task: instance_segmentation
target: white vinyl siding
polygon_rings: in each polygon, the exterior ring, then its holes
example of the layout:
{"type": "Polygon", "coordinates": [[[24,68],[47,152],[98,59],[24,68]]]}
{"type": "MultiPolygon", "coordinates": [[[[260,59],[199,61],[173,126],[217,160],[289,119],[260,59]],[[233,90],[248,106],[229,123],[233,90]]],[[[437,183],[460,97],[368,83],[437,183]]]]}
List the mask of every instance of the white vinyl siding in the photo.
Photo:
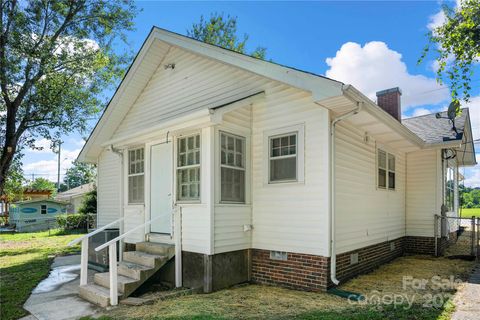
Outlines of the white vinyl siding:
{"type": "Polygon", "coordinates": [[[409,153],[407,156],[407,178],[406,207],[406,232],[407,236],[433,236],[434,232],[434,214],[440,214],[440,207],[442,203],[442,180],[440,151],[434,150],[422,150],[409,153]]]}
{"type": "MultiPolygon", "coordinates": [[[[346,122],[341,122],[336,129],[336,157],[335,161],[336,171],[336,193],[335,197],[336,219],[336,246],[338,254],[405,236],[405,199],[406,165],[405,154],[385,146],[382,150],[386,152],[385,163],[388,159],[388,151],[395,155],[395,162],[396,188],[395,192],[387,192],[383,189],[377,187],[378,155],[376,144],[374,137],[364,141],[365,132],[346,122]]],[[[388,166],[386,162],[383,166],[388,172],[388,166]]]]}
{"type": "MultiPolygon", "coordinates": [[[[329,195],[328,191],[329,169],[329,111],[313,103],[310,93],[273,83],[265,92],[265,99],[253,105],[252,110],[252,219],[253,226],[252,235],[252,247],[258,249],[293,252],[328,256],[328,221],[329,195]],[[268,184],[269,171],[268,162],[269,158],[268,137],[293,132],[299,132],[304,127],[304,145],[298,147],[298,152],[304,151],[304,159],[298,158],[298,167],[297,182],[268,184]]],[[[302,140],[299,136],[298,143],[302,140]]]]}
{"type": "Polygon", "coordinates": [[[98,160],[97,189],[97,226],[101,227],[119,218],[121,213],[121,177],[122,173],[120,157],[114,152],[103,150],[98,160]]]}

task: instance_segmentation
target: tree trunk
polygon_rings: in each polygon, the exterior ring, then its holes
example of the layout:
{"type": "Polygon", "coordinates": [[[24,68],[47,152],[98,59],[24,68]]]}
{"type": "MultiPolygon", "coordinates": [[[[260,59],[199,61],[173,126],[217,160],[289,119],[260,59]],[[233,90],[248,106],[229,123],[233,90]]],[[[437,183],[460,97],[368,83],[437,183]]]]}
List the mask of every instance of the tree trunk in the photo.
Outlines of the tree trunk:
{"type": "Polygon", "coordinates": [[[17,149],[18,138],[21,134],[21,128],[16,129],[16,117],[17,109],[15,106],[7,104],[7,116],[6,123],[5,138],[4,145],[2,149],[2,153],[0,159],[0,195],[4,194],[4,190],[5,184],[7,178],[7,174],[13,161],[14,156],[17,149]]]}

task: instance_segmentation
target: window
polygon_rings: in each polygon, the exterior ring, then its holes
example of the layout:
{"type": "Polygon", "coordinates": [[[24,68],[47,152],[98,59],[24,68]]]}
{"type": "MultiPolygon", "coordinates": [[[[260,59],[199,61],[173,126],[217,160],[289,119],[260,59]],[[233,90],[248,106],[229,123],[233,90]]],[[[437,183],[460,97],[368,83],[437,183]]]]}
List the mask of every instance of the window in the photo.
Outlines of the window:
{"type": "Polygon", "coordinates": [[[378,149],[377,152],[377,165],[378,169],[377,176],[377,184],[378,188],[387,189],[387,185],[389,190],[395,190],[396,185],[395,162],[395,155],[385,152],[384,150],[378,149]]]}
{"type": "Polygon", "coordinates": [[[136,148],[128,151],[128,202],[131,204],[140,204],[144,202],[144,148],[136,148]]]}
{"type": "Polygon", "coordinates": [[[221,202],[236,202],[241,203],[245,202],[245,138],[222,132],[220,134],[220,158],[221,180],[221,202]]]}
{"type": "Polygon", "coordinates": [[[454,170],[451,166],[447,166],[446,177],[446,182],[445,180],[446,185],[445,189],[446,193],[445,198],[445,204],[450,212],[454,211],[454,187],[455,183],[454,176],[454,170]]]}
{"type": "Polygon", "coordinates": [[[179,138],[177,147],[178,151],[177,160],[177,199],[181,201],[195,201],[200,199],[200,134],[179,138]]]}
{"type": "Polygon", "coordinates": [[[47,214],[47,205],[41,205],[41,214],[47,214]]]}
{"type": "Polygon", "coordinates": [[[297,181],[297,133],[290,133],[288,134],[269,137],[269,183],[297,181]]]}

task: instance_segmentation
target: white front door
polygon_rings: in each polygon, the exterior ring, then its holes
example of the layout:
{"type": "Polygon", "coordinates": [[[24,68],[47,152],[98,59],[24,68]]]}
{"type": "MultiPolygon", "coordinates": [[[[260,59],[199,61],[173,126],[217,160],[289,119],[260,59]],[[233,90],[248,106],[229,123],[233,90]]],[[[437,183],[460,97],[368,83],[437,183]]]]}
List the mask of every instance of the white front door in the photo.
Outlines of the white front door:
{"type": "Polygon", "coordinates": [[[150,209],[151,219],[157,219],[151,223],[151,232],[166,234],[171,234],[172,210],[173,206],[172,195],[173,153],[173,143],[164,143],[151,146],[151,171],[150,182],[151,180],[150,209]]]}

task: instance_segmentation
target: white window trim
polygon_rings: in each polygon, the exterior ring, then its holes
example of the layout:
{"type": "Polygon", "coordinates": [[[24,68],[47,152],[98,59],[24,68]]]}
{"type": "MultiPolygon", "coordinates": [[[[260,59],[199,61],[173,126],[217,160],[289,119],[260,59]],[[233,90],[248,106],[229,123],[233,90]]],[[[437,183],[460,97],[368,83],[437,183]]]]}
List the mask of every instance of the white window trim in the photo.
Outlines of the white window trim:
{"type": "Polygon", "coordinates": [[[216,134],[218,138],[218,148],[217,146],[218,154],[218,162],[219,184],[220,189],[219,198],[219,204],[247,204],[247,173],[248,175],[247,166],[247,137],[225,130],[219,129],[216,134]],[[221,168],[227,168],[236,170],[240,170],[244,171],[244,201],[230,201],[221,199],[221,168]],[[243,141],[243,167],[239,167],[227,165],[221,163],[221,135],[223,134],[244,140],[243,141]]]}
{"type": "Polygon", "coordinates": [[[138,146],[131,147],[127,149],[126,150],[126,177],[127,175],[126,182],[126,199],[127,205],[132,206],[143,206],[145,203],[147,190],[146,187],[146,149],[144,145],[136,145],[138,146]],[[141,202],[130,202],[130,196],[129,198],[130,191],[129,178],[132,177],[136,176],[140,176],[142,175],[144,176],[143,201],[141,202]],[[143,149],[143,173],[140,173],[130,174],[130,151],[137,150],[139,149],[143,149]]]}
{"type": "Polygon", "coordinates": [[[48,214],[48,205],[44,204],[46,205],[41,205],[40,209],[40,213],[43,214],[48,214]],[[45,206],[45,213],[42,213],[43,209],[43,206],[45,206]]]}
{"type": "Polygon", "coordinates": [[[296,184],[303,184],[305,180],[305,124],[300,124],[264,131],[263,144],[263,149],[264,163],[263,167],[264,177],[264,186],[276,186],[296,184]],[[296,180],[270,182],[270,140],[272,137],[290,134],[295,133],[297,134],[297,145],[296,149],[297,153],[297,176],[296,180]]]}
{"type": "Polygon", "coordinates": [[[396,154],[392,152],[387,148],[383,146],[380,145],[376,147],[375,160],[375,164],[376,188],[377,190],[386,191],[390,191],[395,192],[397,189],[398,184],[397,175],[397,160],[398,158],[396,154]],[[386,187],[380,187],[379,184],[379,177],[378,170],[380,169],[378,159],[379,150],[383,151],[385,153],[386,157],[386,168],[383,169],[386,171],[386,187]],[[389,174],[390,170],[388,161],[389,157],[389,154],[393,156],[395,160],[395,170],[392,171],[395,175],[395,188],[391,189],[390,187],[389,189],[389,174]]]}
{"type": "Polygon", "coordinates": [[[174,199],[175,203],[182,204],[198,204],[202,202],[202,180],[204,179],[202,174],[203,148],[203,140],[204,138],[201,131],[193,131],[185,134],[179,134],[173,138],[174,142],[174,184],[173,188],[174,194],[174,199]],[[183,169],[196,168],[198,167],[200,171],[199,192],[199,198],[195,199],[187,200],[188,199],[183,200],[179,198],[178,187],[179,180],[178,179],[178,169],[183,169]],[[200,137],[200,163],[197,165],[192,165],[180,167],[178,166],[179,140],[185,138],[197,135],[200,137]]]}

